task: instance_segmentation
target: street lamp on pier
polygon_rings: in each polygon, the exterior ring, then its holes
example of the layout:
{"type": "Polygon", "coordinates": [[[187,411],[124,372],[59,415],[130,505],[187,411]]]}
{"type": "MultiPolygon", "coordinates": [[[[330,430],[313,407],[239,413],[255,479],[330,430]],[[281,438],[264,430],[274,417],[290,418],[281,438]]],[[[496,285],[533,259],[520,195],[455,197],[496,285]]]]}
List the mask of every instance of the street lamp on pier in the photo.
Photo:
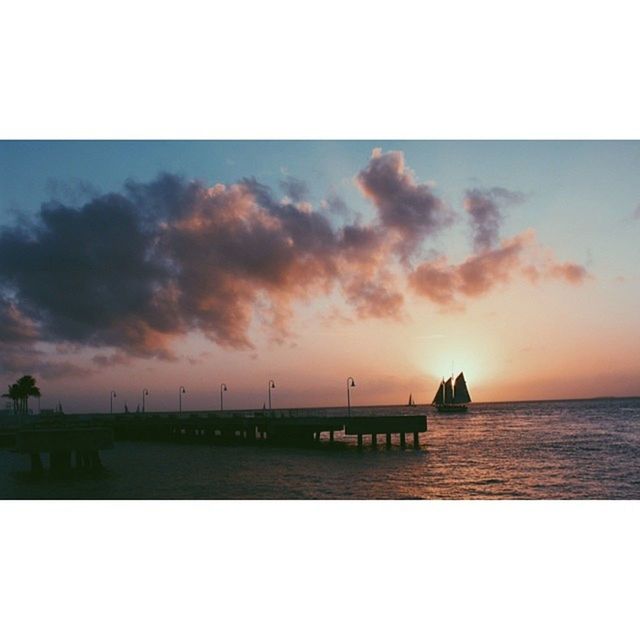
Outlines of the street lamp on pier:
{"type": "Polygon", "coordinates": [[[145,399],[149,394],[149,390],[146,388],[144,388],[142,392],[142,413],[145,413],[146,407],[145,399]]]}
{"type": "Polygon", "coordinates": [[[350,418],[351,414],[351,402],[350,398],[351,388],[356,386],[354,380],[351,376],[347,378],[347,389],[348,411],[348,415],[350,418]]]}
{"type": "Polygon", "coordinates": [[[110,393],[110,412],[112,415],[113,411],[113,399],[117,397],[116,392],[112,390],[110,393]]]}
{"type": "Polygon", "coordinates": [[[179,389],[179,412],[181,415],[182,411],[182,395],[186,393],[186,390],[184,386],[180,386],[179,389]]]}
{"type": "Polygon", "coordinates": [[[220,388],[220,411],[223,411],[223,392],[229,391],[228,390],[227,386],[225,383],[221,383],[220,388]]]}
{"type": "Polygon", "coordinates": [[[271,411],[272,407],[271,392],[272,389],[275,389],[275,383],[271,378],[268,383],[268,394],[269,410],[271,411]]]}

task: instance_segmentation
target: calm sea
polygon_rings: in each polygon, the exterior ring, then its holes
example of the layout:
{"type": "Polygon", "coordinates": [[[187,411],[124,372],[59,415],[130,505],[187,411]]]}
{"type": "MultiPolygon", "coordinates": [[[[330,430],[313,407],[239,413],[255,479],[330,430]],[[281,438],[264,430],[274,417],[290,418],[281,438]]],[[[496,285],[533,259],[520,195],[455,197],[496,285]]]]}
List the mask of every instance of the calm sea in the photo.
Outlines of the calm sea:
{"type": "Polygon", "coordinates": [[[640,398],[515,403],[473,404],[466,415],[439,415],[430,407],[375,407],[354,409],[353,414],[372,415],[427,413],[429,431],[421,436],[421,450],[399,448],[397,440],[389,451],[380,445],[373,451],[366,437],[364,450],[358,452],[354,438],[339,438],[335,447],[326,442],[311,448],[117,442],[114,449],[101,453],[107,471],[101,478],[80,478],[70,481],[32,480],[23,471],[28,467],[26,458],[5,450],[0,451],[0,498],[86,498],[129,499],[133,498],[286,499],[472,499],[495,498],[563,499],[640,499],[640,398]]]}

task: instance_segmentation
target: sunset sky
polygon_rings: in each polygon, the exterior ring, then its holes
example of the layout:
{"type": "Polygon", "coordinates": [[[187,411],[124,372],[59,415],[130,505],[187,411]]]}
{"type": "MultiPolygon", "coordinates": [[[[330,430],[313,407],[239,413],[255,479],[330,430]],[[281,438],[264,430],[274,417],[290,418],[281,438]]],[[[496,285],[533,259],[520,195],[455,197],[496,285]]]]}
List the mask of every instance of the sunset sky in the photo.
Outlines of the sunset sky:
{"type": "Polygon", "coordinates": [[[354,376],[353,404],[402,404],[411,393],[418,403],[430,403],[440,378],[463,369],[474,401],[640,395],[640,142],[417,142],[395,141],[316,142],[0,142],[0,384],[7,385],[24,372],[36,375],[43,393],[42,407],[53,407],[60,399],[66,411],[108,411],[110,390],[117,391],[117,410],[125,403],[134,411],[146,386],[150,410],[176,409],[179,385],[185,385],[184,408],[219,408],[219,383],[226,382],[225,408],[257,408],[266,401],[268,379],[275,379],[274,407],[342,405],[347,377],[354,376]]]}

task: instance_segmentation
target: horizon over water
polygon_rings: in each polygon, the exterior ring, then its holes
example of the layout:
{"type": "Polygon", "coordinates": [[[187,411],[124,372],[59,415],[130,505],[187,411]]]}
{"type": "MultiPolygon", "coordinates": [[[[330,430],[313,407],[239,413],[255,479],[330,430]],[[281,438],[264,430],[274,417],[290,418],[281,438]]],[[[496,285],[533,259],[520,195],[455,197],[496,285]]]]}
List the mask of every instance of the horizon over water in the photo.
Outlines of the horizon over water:
{"type": "MultiPolygon", "coordinates": [[[[421,449],[400,448],[396,437],[390,450],[379,443],[374,451],[366,437],[364,450],[358,452],[354,438],[338,435],[334,447],[326,441],[314,447],[247,445],[189,444],[154,442],[116,442],[113,449],[100,454],[107,471],[102,477],[67,480],[29,479],[23,471],[28,468],[28,458],[0,449],[0,498],[160,499],[165,498],[254,499],[429,499],[517,498],[528,499],[640,499],[640,398],[609,398],[601,399],[473,403],[467,414],[438,414],[430,405],[404,406],[352,407],[352,415],[428,414],[428,431],[420,435],[421,449]]],[[[324,415],[345,413],[345,407],[322,408],[324,415]]]]}
{"type": "MultiPolygon", "coordinates": [[[[640,400],[640,395],[632,395],[616,396],[608,395],[591,397],[503,400],[473,401],[469,403],[470,411],[475,407],[487,405],[524,404],[563,402],[619,401],[628,400],[640,400]]],[[[303,405],[299,406],[272,406],[272,412],[324,412],[329,411],[338,413],[347,411],[347,405],[303,405]]],[[[351,412],[359,410],[367,411],[390,408],[403,410],[409,408],[415,410],[421,408],[431,413],[433,405],[429,403],[418,403],[410,408],[406,403],[398,404],[377,404],[359,405],[351,403],[351,412]]],[[[250,408],[225,408],[223,414],[247,414],[270,410],[257,406],[250,408]]],[[[185,414],[220,413],[220,408],[201,408],[185,407],[181,412],[185,414]]],[[[111,413],[105,410],[93,411],[64,411],[64,415],[106,415],[111,413]]],[[[150,409],[144,413],[149,414],[165,414],[178,413],[178,411],[171,409],[150,409]]],[[[114,410],[113,415],[123,415],[127,412],[120,410],[114,410]]],[[[140,413],[137,411],[128,410],[129,414],[140,413]]]]}

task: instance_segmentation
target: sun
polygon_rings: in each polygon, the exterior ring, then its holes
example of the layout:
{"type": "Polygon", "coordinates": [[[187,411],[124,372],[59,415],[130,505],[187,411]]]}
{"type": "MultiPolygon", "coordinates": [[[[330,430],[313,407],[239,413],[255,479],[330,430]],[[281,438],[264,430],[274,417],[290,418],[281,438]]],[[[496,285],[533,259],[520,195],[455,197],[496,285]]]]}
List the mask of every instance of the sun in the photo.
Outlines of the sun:
{"type": "Polygon", "coordinates": [[[486,363],[481,355],[472,351],[459,347],[444,347],[423,356],[420,367],[424,372],[437,379],[448,378],[452,375],[456,377],[462,371],[471,389],[475,385],[480,384],[490,376],[490,366],[486,363]]]}

